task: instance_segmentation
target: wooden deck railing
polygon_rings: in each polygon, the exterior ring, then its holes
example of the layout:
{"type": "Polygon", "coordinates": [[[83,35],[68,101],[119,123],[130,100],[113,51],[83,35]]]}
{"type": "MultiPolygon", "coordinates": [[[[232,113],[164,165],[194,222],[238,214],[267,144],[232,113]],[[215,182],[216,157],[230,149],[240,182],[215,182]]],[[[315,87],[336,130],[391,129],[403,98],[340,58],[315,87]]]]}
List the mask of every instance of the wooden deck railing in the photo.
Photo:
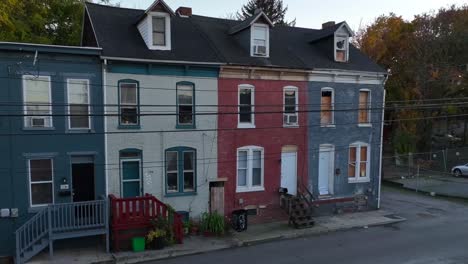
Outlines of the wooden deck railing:
{"type": "Polygon", "coordinates": [[[120,248],[120,242],[125,239],[131,238],[137,234],[144,234],[153,226],[151,222],[161,218],[167,219],[172,226],[175,239],[177,243],[183,243],[183,228],[182,217],[174,211],[169,209],[169,207],[152,195],[146,194],[145,196],[132,198],[118,198],[113,195],[110,195],[111,211],[111,221],[112,237],[114,249],[117,252],[120,248]]]}

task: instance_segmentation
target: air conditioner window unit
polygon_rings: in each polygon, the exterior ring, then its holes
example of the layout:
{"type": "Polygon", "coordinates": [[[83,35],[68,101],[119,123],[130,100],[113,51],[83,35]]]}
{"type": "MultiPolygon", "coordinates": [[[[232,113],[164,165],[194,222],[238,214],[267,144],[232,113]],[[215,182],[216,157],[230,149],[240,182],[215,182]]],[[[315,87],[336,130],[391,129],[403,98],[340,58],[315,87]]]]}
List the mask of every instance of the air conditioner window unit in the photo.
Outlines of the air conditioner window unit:
{"type": "Polygon", "coordinates": [[[287,125],[297,125],[298,121],[298,117],[297,114],[286,114],[284,117],[284,123],[287,125]]]}
{"type": "Polygon", "coordinates": [[[45,123],[46,123],[45,117],[32,117],[31,120],[31,127],[45,127],[45,123]]]}
{"type": "Polygon", "coordinates": [[[266,46],[261,46],[258,45],[254,46],[254,54],[257,55],[266,55],[267,50],[266,46]]]}

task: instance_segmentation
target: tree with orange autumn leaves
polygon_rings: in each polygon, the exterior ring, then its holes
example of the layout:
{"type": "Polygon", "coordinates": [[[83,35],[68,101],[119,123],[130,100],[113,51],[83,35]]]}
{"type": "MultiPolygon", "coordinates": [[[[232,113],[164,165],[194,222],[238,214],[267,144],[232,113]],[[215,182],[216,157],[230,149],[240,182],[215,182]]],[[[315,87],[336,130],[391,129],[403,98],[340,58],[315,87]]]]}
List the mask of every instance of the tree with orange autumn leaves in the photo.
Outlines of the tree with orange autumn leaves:
{"type": "MultiPolygon", "coordinates": [[[[387,96],[387,101],[410,101],[423,103],[426,99],[457,98],[468,96],[468,5],[459,7],[453,6],[446,8],[442,8],[437,12],[421,14],[417,16],[411,21],[407,21],[393,13],[387,16],[380,16],[368,27],[359,31],[355,43],[360,49],[379,64],[389,70],[390,75],[386,84],[387,96]]],[[[430,148],[431,142],[431,131],[433,120],[428,119],[415,122],[392,122],[393,146],[397,152],[402,153],[416,151],[424,151],[430,148]]],[[[465,107],[445,105],[423,110],[408,109],[388,112],[385,118],[392,120],[422,118],[427,116],[446,115],[457,113],[466,112],[465,107]]]]}

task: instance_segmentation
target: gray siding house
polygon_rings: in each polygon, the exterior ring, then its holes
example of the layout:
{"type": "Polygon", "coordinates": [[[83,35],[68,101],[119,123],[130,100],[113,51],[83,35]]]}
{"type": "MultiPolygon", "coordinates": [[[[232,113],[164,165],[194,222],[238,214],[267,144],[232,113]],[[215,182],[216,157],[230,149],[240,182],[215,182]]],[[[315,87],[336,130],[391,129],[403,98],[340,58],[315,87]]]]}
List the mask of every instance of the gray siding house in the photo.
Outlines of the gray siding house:
{"type": "Polygon", "coordinates": [[[140,10],[111,7],[87,3],[84,26],[83,45],[96,46],[103,48],[106,113],[114,113],[106,118],[106,141],[107,171],[109,193],[122,197],[137,197],[148,193],[169,204],[177,210],[189,212],[191,217],[198,217],[201,213],[209,211],[210,183],[217,180],[217,114],[219,61],[215,51],[188,18],[177,15],[162,1],[157,1],[146,10],[140,10]]]}
{"type": "Polygon", "coordinates": [[[49,204],[56,204],[96,200],[106,195],[106,184],[104,170],[104,123],[102,102],[103,98],[101,71],[101,64],[99,59],[100,49],[9,43],[1,42],[0,47],[0,101],[0,176],[2,180],[0,187],[0,256],[13,255],[15,248],[14,232],[34,215],[49,204]]]}

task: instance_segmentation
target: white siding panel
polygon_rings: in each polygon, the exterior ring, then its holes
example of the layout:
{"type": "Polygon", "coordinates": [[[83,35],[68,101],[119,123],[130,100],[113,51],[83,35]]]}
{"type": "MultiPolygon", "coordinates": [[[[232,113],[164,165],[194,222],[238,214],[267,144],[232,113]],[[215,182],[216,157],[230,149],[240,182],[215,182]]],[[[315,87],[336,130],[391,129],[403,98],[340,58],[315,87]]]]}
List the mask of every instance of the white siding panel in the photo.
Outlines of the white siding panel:
{"type": "Polygon", "coordinates": [[[138,29],[143,39],[148,47],[148,48],[151,46],[149,32],[150,32],[149,25],[150,27],[149,19],[148,15],[146,18],[141,21],[138,25],[138,29]]]}

